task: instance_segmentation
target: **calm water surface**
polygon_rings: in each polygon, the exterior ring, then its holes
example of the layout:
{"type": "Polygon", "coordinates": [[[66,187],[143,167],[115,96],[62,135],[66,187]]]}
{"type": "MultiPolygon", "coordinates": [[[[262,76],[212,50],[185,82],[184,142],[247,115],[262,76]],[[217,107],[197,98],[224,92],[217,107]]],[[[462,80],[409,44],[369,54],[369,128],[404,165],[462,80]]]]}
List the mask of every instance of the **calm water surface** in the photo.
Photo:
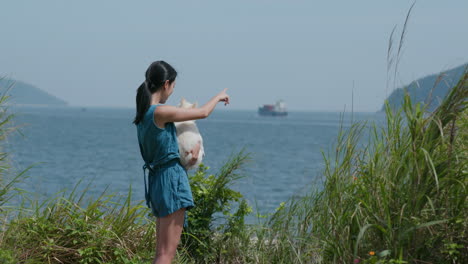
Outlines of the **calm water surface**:
{"type": "MultiPolygon", "coordinates": [[[[134,115],[134,109],[88,108],[22,108],[13,109],[17,115],[14,121],[23,135],[16,133],[8,138],[6,146],[11,153],[12,164],[18,171],[34,164],[27,173],[28,177],[19,185],[38,199],[51,196],[63,189],[72,189],[78,181],[91,182],[90,195],[98,195],[107,187],[108,191],[126,195],[131,185],[135,200],[144,199],[143,188],[142,160],[139,152],[135,128],[132,122],[134,115]]],[[[320,177],[324,165],[321,151],[328,152],[335,143],[340,124],[340,113],[292,112],[286,117],[259,117],[255,111],[236,111],[216,110],[208,119],[196,121],[204,139],[206,156],[203,162],[210,167],[209,172],[216,173],[230,155],[244,148],[251,153],[252,161],[242,170],[245,177],[237,181],[232,187],[242,193],[251,205],[263,214],[272,212],[284,201],[295,195],[302,195],[312,188],[314,181],[320,177]]],[[[354,113],[354,120],[382,120],[382,115],[371,113],[354,113]]],[[[346,118],[343,122],[345,126],[350,123],[346,118]]]]}

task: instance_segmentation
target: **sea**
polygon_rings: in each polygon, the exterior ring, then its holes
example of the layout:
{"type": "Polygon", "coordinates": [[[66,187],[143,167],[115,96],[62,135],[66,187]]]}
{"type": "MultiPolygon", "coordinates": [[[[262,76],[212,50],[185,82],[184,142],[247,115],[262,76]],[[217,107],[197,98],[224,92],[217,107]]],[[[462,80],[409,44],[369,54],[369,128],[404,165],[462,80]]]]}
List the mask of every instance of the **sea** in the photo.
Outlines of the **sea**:
{"type": "MultiPolygon", "coordinates": [[[[9,160],[12,167],[12,175],[27,170],[21,177],[17,187],[25,191],[32,200],[42,201],[63,192],[70,192],[76,185],[78,193],[87,188],[86,195],[95,198],[104,192],[125,196],[132,190],[133,200],[138,201],[144,200],[143,163],[138,146],[136,127],[132,123],[135,113],[134,109],[125,108],[61,107],[23,107],[10,108],[15,115],[12,124],[17,130],[7,136],[4,147],[9,154],[9,160]]],[[[253,209],[255,215],[268,215],[274,213],[281,203],[295,197],[300,197],[320,187],[323,177],[324,157],[333,152],[340,128],[347,129],[354,122],[380,123],[384,118],[383,113],[297,112],[291,111],[287,117],[271,117],[259,116],[256,110],[220,110],[216,109],[207,119],[198,120],[197,124],[204,140],[205,156],[203,162],[208,168],[208,173],[217,174],[219,170],[231,156],[243,150],[250,155],[250,160],[238,171],[242,177],[231,184],[231,188],[241,193],[253,209]]],[[[249,217],[248,222],[258,221],[257,217],[249,217]]]]}

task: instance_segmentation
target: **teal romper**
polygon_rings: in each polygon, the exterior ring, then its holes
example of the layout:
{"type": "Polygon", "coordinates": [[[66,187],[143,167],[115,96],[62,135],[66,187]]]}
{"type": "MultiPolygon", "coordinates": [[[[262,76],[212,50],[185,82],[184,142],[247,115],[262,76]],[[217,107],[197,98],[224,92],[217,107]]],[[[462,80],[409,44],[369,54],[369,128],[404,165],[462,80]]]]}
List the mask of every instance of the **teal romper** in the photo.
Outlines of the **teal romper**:
{"type": "MultiPolygon", "coordinates": [[[[153,120],[155,108],[159,105],[151,105],[141,121],[137,125],[137,132],[140,150],[143,159],[145,163],[143,168],[145,187],[145,197],[147,205],[156,217],[164,217],[182,208],[191,209],[194,205],[192,194],[188,179],[187,172],[184,167],[180,164],[180,159],[175,125],[171,122],[166,124],[164,129],[157,127],[153,120]],[[147,187],[145,171],[148,168],[148,185],[147,187]]],[[[185,217],[184,225],[188,224],[185,217]]]]}

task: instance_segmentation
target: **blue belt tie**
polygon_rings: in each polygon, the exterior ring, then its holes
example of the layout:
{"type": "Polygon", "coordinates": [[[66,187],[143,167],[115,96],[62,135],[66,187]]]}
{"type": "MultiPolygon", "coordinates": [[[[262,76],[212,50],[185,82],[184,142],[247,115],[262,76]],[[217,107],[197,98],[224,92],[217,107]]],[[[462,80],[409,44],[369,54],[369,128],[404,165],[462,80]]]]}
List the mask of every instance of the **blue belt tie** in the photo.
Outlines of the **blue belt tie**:
{"type": "MultiPolygon", "coordinates": [[[[146,169],[150,170],[148,171],[153,171],[153,169],[150,164],[145,163],[143,166],[144,185],[145,187],[145,196],[146,204],[148,208],[151,208],[150,203],[150,196],[147,185],[146,176],[146,169]]],[[[148,175],[148,185],[149,183],[149,173],[148,175]]]]}

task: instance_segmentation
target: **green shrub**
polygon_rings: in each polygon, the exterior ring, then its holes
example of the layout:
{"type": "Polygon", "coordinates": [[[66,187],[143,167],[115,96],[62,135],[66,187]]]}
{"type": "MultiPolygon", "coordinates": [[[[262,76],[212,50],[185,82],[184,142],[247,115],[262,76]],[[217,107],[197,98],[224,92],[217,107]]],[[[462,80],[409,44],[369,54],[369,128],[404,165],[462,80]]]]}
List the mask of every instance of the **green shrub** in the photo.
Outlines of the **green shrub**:
{"type": "Polygon", "coordinates": [[[231,156],[221,169],[218,175],[207,175],[207,166],[201,165],[196,173],[190,176],[190,183],[195,203],[195,207],[188,211],[189,221],[189,226],[182,237],[182,244],[188,256],[198,262],[213,262],[226,252],[225,245],[223,242],[234,236],[238,236],[245,231],[246,226],[243,219],[251,212],[251,208],[247,204],[240,193],[229,188],[229,185],[241,177],[237,172],[249,159],[249,155],[242,151],[235,155],[231,156]],[[231,211],[237,205],[237,211],[232,214],[231,211]]]}

